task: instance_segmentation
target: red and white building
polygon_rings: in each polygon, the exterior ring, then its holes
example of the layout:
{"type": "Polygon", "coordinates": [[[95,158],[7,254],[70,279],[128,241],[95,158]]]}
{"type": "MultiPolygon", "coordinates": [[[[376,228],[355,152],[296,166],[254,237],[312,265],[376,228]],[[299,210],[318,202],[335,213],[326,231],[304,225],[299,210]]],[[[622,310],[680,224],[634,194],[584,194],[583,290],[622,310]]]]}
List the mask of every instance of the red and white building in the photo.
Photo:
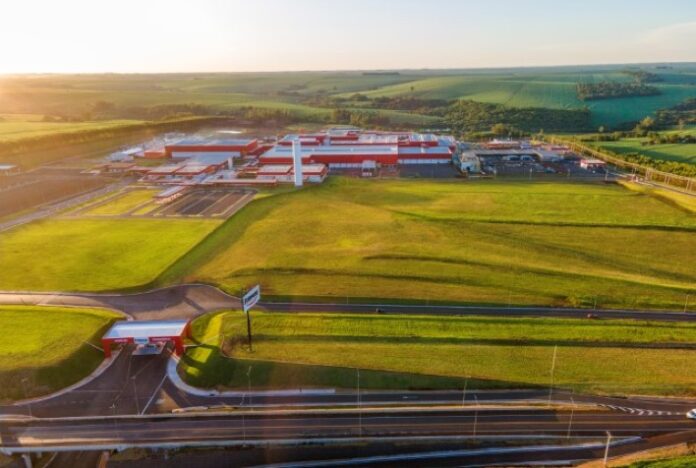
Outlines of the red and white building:
{"type": "MultiPolygon", "coordinates": [[[[278,182],[285,182],[290,183],[294,181],[294,169],[292,164],[280,164],[278,165],[269,165],[261,166],[257,172],[257,178],[261,180],[274,180],[278,182]]],[[[324,181],[328,173],[328,167],[323,164],[303,164],[302,169],[303,182],[320,183],[324,181]]]]}
{"type": "Polygon", "coordinates": [[[164,149],[168,156],[176,158],[178,153],[236,153],[242,156],[252,153],[259,145],[258,139],[188,139],[165,145],[164,149]]]}
{"type": "Polygon", "coordinates": [[[188,320],[165,320],[143,321],[124,321],[115,322],[101,340],[104,353],[107,358],[111,356],[111,350],[113,345],[125,344],[134,344],[143,346],[173,343],[176,354],[181,355],[184,353],[184,339],[191,337],[190,324],[188,320]]]}
{"type": "Polygon", "coordinates": [[[441,136],[429,133],[364,131],[357,129],[331,129],[323,132],[285,136],[273,147],[261,155],[259,159],[260,163],[266,165],[284,165],[293,163],[292,142],[297,139],[301,145],[301,156],[303,165],[323,164],[333,168],[362,168],[365,162],[370,161],[381,166],[392,166],[400,164],[446,164],[451,162],[456,146],[454,138],[450,136],[441,136]]]}

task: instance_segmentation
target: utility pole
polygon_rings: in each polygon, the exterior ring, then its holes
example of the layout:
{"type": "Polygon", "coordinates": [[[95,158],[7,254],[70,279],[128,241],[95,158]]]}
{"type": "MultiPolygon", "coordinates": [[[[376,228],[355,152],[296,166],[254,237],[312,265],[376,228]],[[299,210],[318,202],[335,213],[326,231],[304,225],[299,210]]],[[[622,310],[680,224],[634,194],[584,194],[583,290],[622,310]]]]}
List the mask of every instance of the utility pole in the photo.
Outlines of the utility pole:
{"type": "Polygon", "coordinates": [[[557,354],[557,350],[558,346],[556,345],[555,344],[553,355],[551,367],[551,383],[549,391],[549,403],[548,401],[549,406],[551,405],[552,395],[554,383],[554,376],[556,361],[557,354]]]}
{"type": "Polygon", "coordinates": [[[607,467],[609,451],[611,439],[612,438],[611,434],[608,430],[606,433],[607,434],[607,438],[604,456],[603,462],[603,466],[606,468],[607,467]]]}
{"type": "Polygon", "coordinates": [[[686,294],[684,309],[684,312],[687,312],[688,303],[689,299],[689,294],[686,294]]]}

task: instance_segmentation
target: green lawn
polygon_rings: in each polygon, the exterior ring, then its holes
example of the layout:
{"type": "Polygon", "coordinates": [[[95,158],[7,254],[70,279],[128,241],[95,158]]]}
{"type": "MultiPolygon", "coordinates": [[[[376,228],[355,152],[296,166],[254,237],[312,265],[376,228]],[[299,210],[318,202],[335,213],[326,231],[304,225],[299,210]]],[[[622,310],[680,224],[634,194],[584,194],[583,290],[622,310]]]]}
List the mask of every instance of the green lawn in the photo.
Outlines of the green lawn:
{"type": "Polygon", "coordinates": [[[103,353],[86,343],[98,346],[102,334],[114,320],[123,317],[119,314],[105,310],[30,306],[0,306],[0,327],[3,331],[3,340],[0,347],[0,400],[16,399],[50,393],[77,382],[94,370],[103,359],[103,353]]]}
{"type": "MultiPolygon", "coordinates": [[[[595,146],[613,151],[620,154],[633,153],[638,153],[654,159],[656,159],[696,164],[696,144],[669,144],[643,145],[643,143],[648,141],[648,138],[625,138],[617,141],[597,142],[590,143],[595,146]]],[[[692,127],[675,133],[684,134],[696,135],[696,127],[692,127]]]]}
{"type": "Polygon", "coordinates": [[[362,386],[377,388],[460,388],[465,378],[470,377],[472,387],[524,387],[549,385],[554,346],[558,345],[554,377],[555,385],[594,392],[661,394],[695,394],[696,376],[690,371],[696,350],[658,348],[663,343],[693,343],[696,336],[696,324],[655,323],[636,321],[592,321],[580,319],[402,316],[302,313],[252,313],[254,348],[250,353],[246,345],[246,322],[242,312],[225,312],[201,317],[193,323],[194,336],[203,346],[189,350],[180,368],[182,375],[192,384],[204,386],[246,386],[248,368],[252,365],[253,387],[288,387],[288,381],[301,386],[328,386],[351,387],[355,385],[355,368],[368,370],[361,378],[362,386]],[[218,350],[222,336],[225,341],[226,358],[218,350]]]}
{"type": "Polygon", "coordinates": [[[152,200],[152,197],[159,191],[155,190],[138,189],[127,191],[104,203],[98,203],[86,211],[85,214],[94,215],[100,215],[113,216],[126,214],[130,212],[152,200]]]}
{"type": "Polygon", "coordinates": [[[0,270],[0,290],[33,290],[96,291],[135,287],[151,282],[166,268],[183,255],[220,223],[212,220],[162,219],[47,219],[0,233],[0,256],[2,263],[0,270]]]}
{"type": "Polygon", "coordinates": [[[216,283],[236,294],[240,288],[261,282],[266,296],[318,296],[343,302],[347,297],[434,300],[492,304],[528,304],[578,306],[627,307],[683,308],[686,294],[696,295],[696,248],[696,216],[661,199],[607,184],[392,180],[370,181],[332,177],[324,185],[255,200],[163,276],[170,279],[181,278],[216,283]]]}

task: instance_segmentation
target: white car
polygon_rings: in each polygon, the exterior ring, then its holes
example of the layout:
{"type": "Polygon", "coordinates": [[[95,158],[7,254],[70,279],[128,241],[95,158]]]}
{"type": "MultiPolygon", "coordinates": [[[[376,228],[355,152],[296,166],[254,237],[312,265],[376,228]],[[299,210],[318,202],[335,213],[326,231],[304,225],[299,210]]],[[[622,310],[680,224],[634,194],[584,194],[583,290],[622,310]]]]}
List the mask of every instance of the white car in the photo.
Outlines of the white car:
{"type": "Polygon", "coordinates": [[[686,417],[689,419],[691,419],[696,420],[696,409],[692,409],[686,413],[686,417]]]}

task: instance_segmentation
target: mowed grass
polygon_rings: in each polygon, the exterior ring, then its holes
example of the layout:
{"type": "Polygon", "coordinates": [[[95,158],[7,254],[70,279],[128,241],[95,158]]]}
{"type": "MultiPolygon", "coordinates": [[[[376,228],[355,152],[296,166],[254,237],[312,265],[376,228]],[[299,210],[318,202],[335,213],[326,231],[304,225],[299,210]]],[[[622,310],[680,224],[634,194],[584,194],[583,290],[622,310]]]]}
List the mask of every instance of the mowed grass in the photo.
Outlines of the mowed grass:
{"type": "Polygon", "coordinates": [[[610,184],[392,180],[370,181],[331,177],[324,185],[255,200],[165,275],[216,283],[231,292],[261,282],[265,296],[311,296],[341,303],[352,298],[399,300],[428,300],[488,304],[671,308],[682,310],[687,295],[696,293],[696,216],[665,200],[610,184]]]}
{"type": "MultiPolygon", "coordinates": [[[[637,153],[655,159],[696,164],[696,144],[667,144],[645,145],[649,138],[625,138],[617,141],[597,142],[590,143],[595,146],[613,151],[620,154],[633,153],[637,153]]],[[[696,135],[696,127],[690,128],[675,132],[684,135],[696,135]]]]}
{"type": "Polygon", "coordinates": [[[157,190],[139,189],[127,191],[103,203],[97,203],[91,208],[85,211],[85,214],[94,215],[104,215],[108,216],[123,215],[135,210],[139,207],[151,201],[153,196],[158,192],[157,190]]]}
{"type": "Polygon", "coordinates": [[[0,306],[0,328],[3,332],[3,341],[0,345],[0,400],[25,398],[49,393],[79,381],[93,371],[104,358],[103,353],[89,344],[99,346],[99,338],[112,322],[124,316],[107,310],[29,306],[0,306]]]}
{"type": "Polygon", "coordinates": [[[194,337],[203,345],[188,351],[179,371],[190,383],[205,386],[244,386],[249,365],[253,367],[254,385],[258,387],[284,387],[289,374],[301,386],[355,386],[355,368],[372,371],[361,378],[362,386],[380,388],[460,388],[465,378],[471,379],[471,386],[484,388],[546,386],[550,384],[554,347],[558,345],[554,375],[554,385],[594,392],[661,394],[695,394],[696,376],[690,371],[696,349],[659,348],[665,344],[693,343],[696,336],[696,324],[653,323],[637,321],[524,318],[459,317],[404,315],[393,316],[371,315],[303,313],[292,314],[252,312],[254,345],[251,353],[246,344],[246,321],[243,313],[235,311],[208,315],[195,321],[193,327],[194,337]],[[286,368],[300,365],[308,366],[304,380],[286,368]],[[218,351],[222,338],[226,357],[218,351]]]}
{"type": "Polygon", "coordinates": [[[213,220],[151,219],[47,219],[0,233],[0,256],[2,263],[0,270],[0,290],[100,291],[136,287],[151,282],[165,269],[190,249],[220,223],[213,220]]]}

